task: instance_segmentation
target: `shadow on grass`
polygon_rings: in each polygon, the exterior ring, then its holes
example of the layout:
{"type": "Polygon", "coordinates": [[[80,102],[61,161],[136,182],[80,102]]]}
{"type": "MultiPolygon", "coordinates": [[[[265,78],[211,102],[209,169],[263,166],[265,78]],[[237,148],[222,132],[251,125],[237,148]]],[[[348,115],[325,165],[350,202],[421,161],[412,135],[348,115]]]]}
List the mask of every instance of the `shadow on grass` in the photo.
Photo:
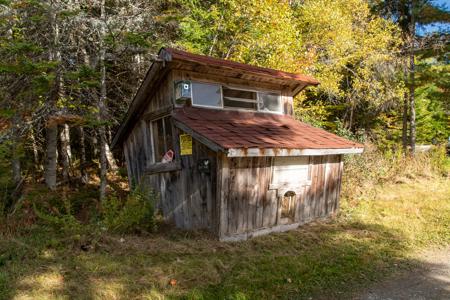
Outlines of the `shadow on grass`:
{"type": "MultiPolygon", "coordinates": [[[[350,290],[362,287],[384,276],[400,266],[414,265],[418,263],[405,257],[408,247],[402,234],[382,226],[357,223],[344,223],[333,222],[305,226],[293,231],[256,238],[250,241],[235,243],[221,243],[201,233],[188,233],[175,230],[144,237],[103,235],[99,237],[81,236],[67,236],[53,231],[36,228],[21,238],[3,238],[0,242],[0,298],[8,299],[25,297],[51,299],[59,298],[82,299],[178,298],[201,299],[227,299],[304,298],[312,296],[316,298],[345,298],[350,290]],[[174,286],[168,284],[171,279],[177,280],[174,286]]],[[[440,287],[445,284],[436,279],[435,286],[440,287]]]]}

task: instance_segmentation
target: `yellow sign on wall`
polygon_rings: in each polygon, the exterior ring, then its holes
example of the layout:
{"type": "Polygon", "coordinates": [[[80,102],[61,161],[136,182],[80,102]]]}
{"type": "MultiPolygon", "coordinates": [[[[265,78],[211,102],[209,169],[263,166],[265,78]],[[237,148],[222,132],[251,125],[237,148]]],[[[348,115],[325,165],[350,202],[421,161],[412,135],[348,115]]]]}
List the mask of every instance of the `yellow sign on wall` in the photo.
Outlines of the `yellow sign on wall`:
{"type": "Polygon", "coordinates": [[[180,154],[183,155],[192,155],[192,138],[190,135],[186,134],[180,134],[180,154]]]}

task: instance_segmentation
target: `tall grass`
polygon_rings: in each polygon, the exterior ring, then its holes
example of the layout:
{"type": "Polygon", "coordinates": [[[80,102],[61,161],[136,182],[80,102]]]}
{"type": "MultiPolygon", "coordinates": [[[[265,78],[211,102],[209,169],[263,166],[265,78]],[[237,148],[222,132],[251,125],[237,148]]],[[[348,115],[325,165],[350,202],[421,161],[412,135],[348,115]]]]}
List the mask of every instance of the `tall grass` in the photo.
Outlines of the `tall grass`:
{"type": "Polygon", "coordinates": [[[448,159],[446,155],[445,147],[434,147],[428,152],[417,153],[413,156],[403,154],[401,150],[383,152],[374,146],[369,144],[362,155],[349,156],[345,157],[342,197],[349,199],[369,198],[373,197],[377,187],[381,186],[387,183],[403,183],[419,179],[428,179],[445,176],[448,176],[448,159]]]}

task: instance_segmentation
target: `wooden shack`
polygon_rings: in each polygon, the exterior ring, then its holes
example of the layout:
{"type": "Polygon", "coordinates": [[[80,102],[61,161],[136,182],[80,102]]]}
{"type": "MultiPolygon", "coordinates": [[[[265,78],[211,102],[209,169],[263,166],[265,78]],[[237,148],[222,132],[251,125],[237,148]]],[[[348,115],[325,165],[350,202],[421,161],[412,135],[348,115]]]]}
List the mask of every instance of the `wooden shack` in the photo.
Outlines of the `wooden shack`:
{"type": "Polygon", "coordinates": [[[274,231],[282,231],[295,228],[301,224],[332,215],[338,210],[344,154],[362,153],[363,146],[325,131],[297,121],[293,117],[293,97],[308,85],[317,85],[318,81],[310,77],[193,54],[170,48],[162,48],[159,53],[158,58],[151,66],[113,140],[113,147],[121,147],[124,153],[130,182],[150,187],[160,194],[158,206],[166,220],[183,229],[206,229],[214,233],[220,240],[239,240],[274,231]]]}

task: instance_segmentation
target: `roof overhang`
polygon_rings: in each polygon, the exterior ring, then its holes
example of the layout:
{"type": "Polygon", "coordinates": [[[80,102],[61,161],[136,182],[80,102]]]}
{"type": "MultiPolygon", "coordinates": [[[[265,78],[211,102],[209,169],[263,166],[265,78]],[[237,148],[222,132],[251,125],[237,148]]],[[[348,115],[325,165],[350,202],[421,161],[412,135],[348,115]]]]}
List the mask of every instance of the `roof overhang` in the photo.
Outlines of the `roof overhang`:
{"type": "Polygon", "coordinates": [[[275,157],[298,156],[317,156],[330,155],[353,154],[359,154],[363,152],[365,148],[354,148],[332,149],[302,149],[270,148],[232,148],[227,150],[227,157],[255,157],[270,156],[275,157]]]}

